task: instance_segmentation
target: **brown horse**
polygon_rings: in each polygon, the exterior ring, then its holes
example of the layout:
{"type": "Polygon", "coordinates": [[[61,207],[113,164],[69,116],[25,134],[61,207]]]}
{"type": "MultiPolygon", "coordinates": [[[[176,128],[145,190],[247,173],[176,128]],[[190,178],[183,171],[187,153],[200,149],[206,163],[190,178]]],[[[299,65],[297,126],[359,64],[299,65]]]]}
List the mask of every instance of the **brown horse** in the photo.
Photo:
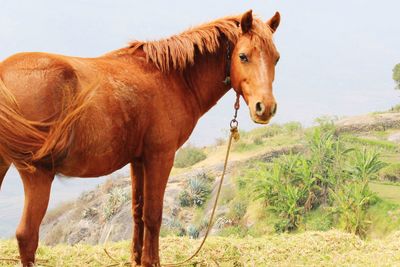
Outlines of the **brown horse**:
{"type": "Polygon", "coordinates": [[[272,93],[275,68],[279,55],[272,41],[272,37],[280,22],[279,12],[266,22],[252,16],[252,12],[248,11],[242,16],[227,17],[208,23],[163,40],[151,42],[132,42],[129,46],[96,58],[81,58],[41,53],[19,53],[5,60],[0,65],[0,185],[10,165],[16,166],[23,180],[25,199],[23,214],[16,233],[22,264],[26,266],[35,262],[35,254],[38,244],[39,227],[47,209],[52,181],[57,173],[68,176],[91,177],[106,175],[130,163],[132,178],[132,210],[134,217],[134,227],[132,251],[132,265],[159,266],[159,234],[162,216],[163,196],[176,151],[189,137],[199,118],[211,108],[231,87],[243,97],[249,108],[252,119],[257,123],[267,123],[276,111],[276,103],[272,93]]]}

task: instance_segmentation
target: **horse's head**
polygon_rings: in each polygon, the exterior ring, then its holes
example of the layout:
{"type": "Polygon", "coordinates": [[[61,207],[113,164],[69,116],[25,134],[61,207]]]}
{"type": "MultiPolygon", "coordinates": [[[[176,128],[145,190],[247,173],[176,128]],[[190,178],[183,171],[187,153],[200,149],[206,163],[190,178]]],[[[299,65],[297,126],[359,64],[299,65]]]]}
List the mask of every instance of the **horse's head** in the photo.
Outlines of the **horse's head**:
{"type": "Polygon", "coordinates": [[[275,66],[279,59],[279,54],[272,41],[272,36],[279,25],[280,21],[280,14],[277,12],[271,19],[266,22],[253,21],[252,11],[250,10],[243,15],[240,22],[242,32],[235,46],[232,54],[231,73],[231,83],[236,92],[242,95],[249,108],[251,116],[254,122],[264,124],[268,123],[272,116],[274,116],[277,110],[277,105],[272,90],[272,84],[274,80],[275,72],[275,66]]]}

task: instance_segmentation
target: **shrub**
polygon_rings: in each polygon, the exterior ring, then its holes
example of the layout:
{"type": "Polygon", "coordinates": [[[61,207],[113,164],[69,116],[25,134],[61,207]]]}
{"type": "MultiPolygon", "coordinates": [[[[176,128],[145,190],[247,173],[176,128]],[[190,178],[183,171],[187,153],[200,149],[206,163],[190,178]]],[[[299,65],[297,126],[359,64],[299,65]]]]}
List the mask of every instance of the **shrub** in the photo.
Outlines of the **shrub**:
{"type": "Polygon", "coordinates": [[[302,129],[302,126],[300,122],[298,122],[292,121],[294,122],[289,122],[284,124],[283,127],[285,131],[286,132],[290,134],[292,134],[302,129]]]}
{"type": "Polygon", "coordinates": [[[379,154],[376,152],[367,151],[365,148],[361,151],[356,149],[354,156],[354,162],[350,168],[350,173],[354,180],[360,180],[364,182],[369,182],[367,181],[375,179],[378,177],[378,173],[385,167],[388,165],[379,159],[379,154]]]}
{"type": "Polygon", "coordinates": [[[378,153],[368,151],[364,148],[362,151],[358,150],[354,150],[354,156],[353,161],[348,171],[350,180],[342,183],[337,191],[335,192],[331,190],[335,205],[333,209],[339,218],[339,224],[345,231],[359,235],[361,237],[365,237],[370,226],[371,222],[367,215],[368,208],[376,202],[377,200],[376,194],[371,191],[369,187],[369,181],[376,178],[380,170],[386,166],[385,162],[380,161],[378,153]]]}
{"type": "Polygon", "coordinates": [[[322,207],[318,208],[318,209],[311,211],[305,215],[304,222],[304,226],[305,230],[318,231],[327,231],[333,228],[333,215],[330,211],[329,209],[322,207]]]}
{"type": "Polygon", "coordinates": [[[175,157],[175,161],[174,166],[178,168],[183,168],[191,166],[203,160],[207,157],[205,153],[199,148],[194,147],[190,146],[186,146],[188,147],[181,148],[177,153],[175,157]]]}
{"type": "Polygon", "coordinates": [[[193,239],[197,239],[199,237],[200,233],[199,229],[195,226],[193,225],[189,225],[187,229],[187,231],[186,231],[188,236],[193,239]]]}
{"type": "Polygon", "coordinates": [[[185,187],[184,191],[181,192],[178,198],[179,202],[182,207],[188,207],[195,206],[200,207],[204,204],[208,197],[211,191],[209,184],[208,178],[205,174],[200,174],[190,179],[185,187]]]}
{"type": "Polygon", "coordinates": [[[316,180],[316,185],[320,187],[320,191],[316,194],[319,204],[327,204],[329,197],[329,188],[333,188],[343,180],[344,180],[346,175],[344,165],[348,153],[352,151],[352,149],[346,149],[340,139],[336,136],[334,127],[329,123],[324,122],[324,126],[315,128],[312,132],[307,135],[307,142],[310,153],[310,167],[316,180]]]}
{"type": "Polygon", "coordinates": [[[282,126],[281,126],[278,124],[270,124],[270,125],[263,128],[263,132],[261,136],[261,137],[265,137],[267,138],[275,136],[281,133],[282,133],[282,126]]]}
{"type": "Polygon", "coordinates": [[[263,143],[263,139],[260,137],[255,137],[253,141],[254,144],[257,145],[262,145],[263,143]]]}
{"type": "Polygon", "coordinates": [[[108,195],[107,201],[106,202],[103,208],[104,216],[106,220],[110,220],[121,208],[123,204],[130,200],[130,194],[125,190],[121,188],[115,188],[111,190],[111,191],[108,195]]]}
{"type": "Polygon", "coordinates": [[[299,225],[303,214],[306,210],[313,208],[313,192],[315,180],[309,167],[309,162],[303,157],[299,155],[291,155],[275,161],[271,169],[262,172],[267,176],[258,181],[255,186],[256,195],[256,199],[262,199],[271,211],[276,213],[282,219],[275,225],[275,229],[279,232],[295,230],[299,225]]]}
{"type": "Polygon", "coordinates": [[[178,197],[180,207],[188,207],[192,206],[192,200],[190,195],[188,191],[184,190],[185,191],[181,191],[178,197]]]}
{"type": "Polygon", "coordinates": [[[371,222],[367,216],[367,211],[370,205],[372,205],[376,200],[376,195],[370,191],[367,181],[361,182],[352,181],[352,182],[342,185],[340,189],[336,192],[331,192],[335,202],[335,206],[333,208],[334,212],[338,214],[339,218],[339,226],[349,233],[357,234],[361,237],[365,237],[370,226],[371,222]]]}
{"type": "Polygon", "coordinates": [[[169,235],[173,235],[182,236],[186,235],[186,231],[183,226],[181,222],[175,217],[174,217],[169,220],[166,220],[166,222],[164,224],[163,234],[164,236],[169,235]]]}
{"type": "Polygon", "coordinates": [[[194,205],[199,207],[203,205],[207,199],[207,198],[211,191],[209,186],[208,185],[203,179],[196,177],[189,180],[189,187],[192,199],[194,205]]]}
{"type": "Polygon", "coordinates": [[[82,212],[82,217],[85,219],[91,219],[95,217],[95,216],[99,214],[98,213],[97,209],[92,207],[87,207],[89,208],[85,208],[82,212]]]}
{"type": "Polygon", "coordinates": [[[242,201],[233,201],[230,206],[230,210],[228,214],[227,215],[229,218],[236,222],[240,221],[244,216],[246,214],[247,208],[247,203],[246,203],[242,201]]]}
{"type": "Polygon", "coordinates": [[[400,104],[398,104],[394,106],[389,109],[389,112],[400,112],[400,104]]]}

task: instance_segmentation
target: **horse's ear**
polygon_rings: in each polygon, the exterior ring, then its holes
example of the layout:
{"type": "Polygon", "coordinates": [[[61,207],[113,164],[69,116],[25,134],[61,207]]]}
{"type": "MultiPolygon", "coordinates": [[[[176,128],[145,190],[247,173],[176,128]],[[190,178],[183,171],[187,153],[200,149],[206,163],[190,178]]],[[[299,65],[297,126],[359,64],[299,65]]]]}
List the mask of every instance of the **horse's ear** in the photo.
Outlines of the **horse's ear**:
{"type": "Polygon", "coordinates": [[[246,33],[250,31],[252,27],[253,18],[252,14],[252,10],[250,10],[248,11],[242,15],[241,22],[241,28],[243,33],[246,33]]]}
{"type": "Polygon", "coordinates": [[[274,16],[270,19],[267,22],[268,25],[271,29],[273,33],[275,32],[278,27],[280,23],[280,13],[278,12],[276,12],[274,16]]]}

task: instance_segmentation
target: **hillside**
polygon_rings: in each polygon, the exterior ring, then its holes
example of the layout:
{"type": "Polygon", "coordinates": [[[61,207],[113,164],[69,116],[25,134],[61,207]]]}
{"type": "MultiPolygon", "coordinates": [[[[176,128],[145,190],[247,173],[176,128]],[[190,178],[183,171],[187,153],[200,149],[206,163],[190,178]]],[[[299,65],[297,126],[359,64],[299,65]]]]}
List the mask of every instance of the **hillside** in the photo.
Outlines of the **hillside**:
{"type": "MultiPolygon", "coordinates": [[[[400,232],[394,233],[384,239],[365,241],[353,235],[332,230],[325,232],[307,232],[299,234],[286,234],[266,236],[257,238],[248,237],[244,238],[226,237],[210,237],[200,254],[194,259],[197,264],[189,266],[400,266],[400,232]]],[[[80,244],[72,246],[64,245],[58,245],[54,247],[41,246],[37,252],[38,266],[67,266],[71,267],[86,266],[90,267],[111,266],[121,266],[129,260],[129,242],[125,241],[117,243],[111,243],[106,245],[107,250],[116,261],[112,260],[104,253],[102,245],[92,246],[80,244]]],[[[161,263],[167,263],[181,261],[191,254],[199,243],[198,241],[182,237],[168,237],[160,239],[160,251],[161,263]]],[[[2,254],[0,258],[0,266],[11,267],[15,266],[18,253],[16,241],[0,241],[0,250],[2,254]]]]}
{"type": "MultiPolygon", "coordinates": [[[[263,205],[258,201],[254,201],[246,206],[241,205],[240,199],[235,194],[239,195],[244,193],[238,191],[237,179],[243,172],[257,168],[258,163],[268,163],[282,155],[303,152],[305,144],[305,137],[311,129],[304,129],[297,123],[289,123],[284,125],[272,125],[241,133],[241,140],[234,144],[222,195],[217,214],[217,220],[212,233],[222,235],[236,234],[240,236],[270,234],[275,232],[273,223],[276,222],[276,217],[269,214],[260,215],[263,205]]],[[[59,243],[78,244],[76,243],[96,244],[103,243],[109,233],[109,241],[130,240],[132,231],[130,181],[128,176],[110,180],[96,190],[83,194],[77,201],[65,204],[49,212],[45,218],[41,231],[42,243],[53,245],[59,243]]],[[[188,235],[195,238],[201,235],[213,201],[213,191],[222,170],[222,163],[225,151],[225,144],[219,140],[218,145],[202,148],[207,158],[189,167],[173,169],[167,188],[164,204],[162,235],[188,235]],[[198,206],[185,206],[181,194],[193,181],[208,184],[209,195],[200,200],[206,203],[198,206]]],[[[349,144],[369,147],[378,151],[389,167],[383,169],[379,175],[380,179],[371,184],[371,188],[386,202],[379,204],[381,212],[393,214],[395,223],[389,225],[379,225],[377,232],[371,235],[382,236],[394,231],[399,225],[396,215],[400,209],[395,199],[396,193],[400,193],[400,188],[396,184],[400,178],[400,167],[395,163],[400,161],[400,150],[398,145],[400,133],[400,113],[380,113],[346,118],[335,122],[336,131],[340,133],[343,140],[349,144]]],[[[318,221],[304,222],[299,230],[323,230],[315,227],[318,221]]],[[[379,216],[384,216],[389,214],[380,214],[372,220],[379,221],[379,216]]],[[[327,226],[327,230],[333,226],[327,226]]]]}

